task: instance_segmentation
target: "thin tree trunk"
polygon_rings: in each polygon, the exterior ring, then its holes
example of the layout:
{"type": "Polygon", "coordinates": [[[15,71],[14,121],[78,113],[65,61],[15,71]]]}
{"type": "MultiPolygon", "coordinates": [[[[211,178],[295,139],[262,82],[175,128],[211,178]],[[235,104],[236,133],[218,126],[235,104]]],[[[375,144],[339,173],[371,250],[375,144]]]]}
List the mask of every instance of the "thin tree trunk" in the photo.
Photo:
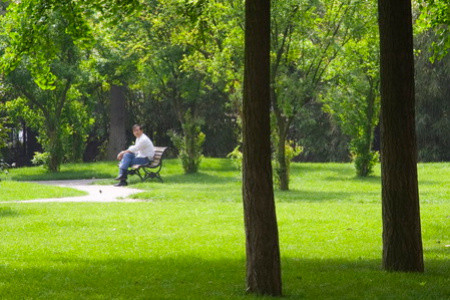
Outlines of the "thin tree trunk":
{"type": "Polygon", "coordinates": [[[50,172],[59,172],[61,163],[62,163],[63,157],[62,143],[61,138],[61,134],[60,130],[57,125],[51,127],[47,133],[48,137],[49,149],[49,158],[47,166],[50,172]]]}
{"type": "Polygon", "coordinates": [[[367,107],[365,113],[366,122],[364,130],[364,142],[362,152],[362,156],[365,157],[363,166],[358,170],[358,176],[367,177],[371,171],[372,167],[371,161],[372,159],[371,153],[372,151],[372,146],[373,134],[374,130],[373,121],[375,101],[375,94],[374,87],[372,82],[369,83],[370,88],[369,93],[367,96],[367,107]]]}
{"type": "Polygon", "coordinates": [[[417,172],[417,157],[415,127],[415,107],[413,46],[411,4],[410,0],[379,0],[380,55],[381,61],[381,137],[382,193],[383,239],[383,266],[385,270],[398,271],[423,272],[424,268],[421,232],[417,172]]]}
{"type": "MultiPolygon", "coordinates": [[[[280,128],[280,124],[279,127],[278,139],[276,155],[277,163],[276,174],[279,182],[278,182],[280,190],[289,190],[289,175],[287,163],[286,158],[286,142],[287,128],[280,128]]],[[[286,127],[286,121],[283,127],[286,127]]]]}
{"type": "Polygon", "coordinates": [[[244,95],[243,106],[243,195],[246,238],[247,272],[247,292],[277,296],[281,294],[281,273],[278,234],[273,189],[271,161],[270,136],[270,77],[270,60],[269,56],[270,46],[270,0],[246,0],[246,7],[244,95]]]}
{"type": "MultiPolygon", "coordinates": [[[[288,128],[289,128],[289,122],[283,115],[278,105],[277,100],[277,95],[275,91],[275,79],[273,74],[271,74],[270,88],[271,96],[271,101],[274,115],[276,120],[275,125],[275,131],[277,135],[275,143],[276,151],[276,169],[275,167],[276,176],[280,190],[289,190],[289,174],[286,161],[286,155],[285,146],[288,128]]],[[[272,72],[276,72],[277,68],[276,65],[272,70],[272,72]]]]}
{"type": "Polygon", "coordinates": [[[119,152],[125,148],[126,144],[126,100],[123,86],[111,85],[110,92],[110,119],[109,134],[107,150],[106,157],[107,160],[115,160],[119,152]]]}

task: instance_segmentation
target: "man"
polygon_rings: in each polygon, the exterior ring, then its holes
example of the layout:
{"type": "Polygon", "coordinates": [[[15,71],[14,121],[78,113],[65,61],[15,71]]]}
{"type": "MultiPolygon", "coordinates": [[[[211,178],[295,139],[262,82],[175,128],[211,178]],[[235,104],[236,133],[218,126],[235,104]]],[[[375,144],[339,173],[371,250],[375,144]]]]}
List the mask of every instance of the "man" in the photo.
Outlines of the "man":
{"type": "Polygon", "coordinates": [[[115,179],[120,181],[114,186],[127,186],[127,171],[130,166],[135,165],[142,165],[147,164],[153,159],[154,153],[154,146],[152,142],[146,134],[144,134],[141,126],[136,124],[132,127],[133,131],[133,134],[136,138],[135,145],[130,146],[127,150],[122,151],[117,155],[117,159],[120,160],[119,169],[119,176],[115,178],[115,179]]]}

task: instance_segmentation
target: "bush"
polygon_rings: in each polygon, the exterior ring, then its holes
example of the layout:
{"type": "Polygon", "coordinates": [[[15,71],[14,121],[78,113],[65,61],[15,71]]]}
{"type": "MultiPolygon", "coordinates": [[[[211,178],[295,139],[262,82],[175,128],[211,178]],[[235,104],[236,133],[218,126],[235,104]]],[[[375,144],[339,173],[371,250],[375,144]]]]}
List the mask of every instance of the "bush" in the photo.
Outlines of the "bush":
{"type": "Polygon", "coordinates": [[[50,153],[46,152],[40,153],[42,152],[35,152],[34,155],[33,159],[31,161],[33,165],[43,165],[48,168],[48,165],[50,157],[50,153]]]}
{"type": "MultiPolygon", "coordinates": [[[[289,182],[290,168],[290,164],[293,158],[301,154],[304,148],[298,145],[295,145],[294,141],[290,140],[286,140],[285,145],[285,155],[286,173],[288,182],[289,182]]],[[[281,170],[279,164],[277,160],[275,160],[275,165],[274,180],[277,186],[281,187],[281,183],[282,177],[281,170]]]]}
{"type": "Polygon", "coordinates": [[[352,152],[352,159],[354,162],[357,174],[357,176],[364,177],[365,177],[373,173],[373,168],[375,164],[379,162],[379,153],[376,151],[372,151],[368,152],[365,152],[358,154],[352,152]]]}
{"type": "Polygon", "coordinates": [[[8,174],[8,170],[10,167],[10,165],[6,163],[3,159],[0,159],[0,172],[7,174],[8,174]]]}
{"type": "Polygon", "coordinates": [[[238,144],[233,150],[233,151],[227,154],[227,158],[230,158],[231,160],[238,170],[240,170],[242,169],[242,165],[243,155],[241,151],[240,150],[239,151],[240,147],[238,144]]]}
{"type": "Polygon", "coordinates": [[[201,161],[203,157],[202,152],[202,146],[205,140],[205,134],[201,131],[200,126],[201,122],[193,117],[189,110],[185,114],[184,120],[184,124],[182,124],[183,136],[173,131],[169,131],[169,135],[174,145],[179,151],[179,157],[181,160],[183,168],[186,173],[196,173],[198,170],[201,161]]]}

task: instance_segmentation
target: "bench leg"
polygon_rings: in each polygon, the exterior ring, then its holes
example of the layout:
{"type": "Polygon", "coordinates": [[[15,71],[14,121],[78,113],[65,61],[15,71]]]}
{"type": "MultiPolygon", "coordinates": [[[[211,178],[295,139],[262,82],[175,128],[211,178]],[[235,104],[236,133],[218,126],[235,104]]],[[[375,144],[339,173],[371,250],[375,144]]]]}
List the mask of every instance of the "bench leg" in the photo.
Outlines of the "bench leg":
{"type": "Polygon", "coordinates": [[[142,182],[146,181],[147,179],[151,179],[156,178],[161,182],[163,182],[163,180],[159,173],[159,171],[157,172],[153,172],[148,170],[144,168],[141,168],[130,171],[129,170],[129,175],[138,175],[142,182]]]}

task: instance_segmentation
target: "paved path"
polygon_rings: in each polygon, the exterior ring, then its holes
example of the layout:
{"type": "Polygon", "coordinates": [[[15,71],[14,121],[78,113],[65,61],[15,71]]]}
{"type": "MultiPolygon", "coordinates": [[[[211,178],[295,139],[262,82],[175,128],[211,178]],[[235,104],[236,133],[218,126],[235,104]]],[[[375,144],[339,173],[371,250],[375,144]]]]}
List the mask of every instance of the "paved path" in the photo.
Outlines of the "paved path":
{"type": "MultiPolygon", "coordinates": [[[[60,180],[56,181],[32,181],[35,183],[52,185],[64,187],[68,187],[84,191],[90,194],[85,196],[81,196],[58,198],[53,198],[39,199],[16,201],[22,203],[43,202],[138,202],[147,201],[149,200],[129,199],[126,198],[132,194],[142,192],[142,190],[128,187],[117,187],[110,185],[91,185],[95,180],[60,180]]],[[[4,203],[12,203],[10,201],[4,203]]]]}

